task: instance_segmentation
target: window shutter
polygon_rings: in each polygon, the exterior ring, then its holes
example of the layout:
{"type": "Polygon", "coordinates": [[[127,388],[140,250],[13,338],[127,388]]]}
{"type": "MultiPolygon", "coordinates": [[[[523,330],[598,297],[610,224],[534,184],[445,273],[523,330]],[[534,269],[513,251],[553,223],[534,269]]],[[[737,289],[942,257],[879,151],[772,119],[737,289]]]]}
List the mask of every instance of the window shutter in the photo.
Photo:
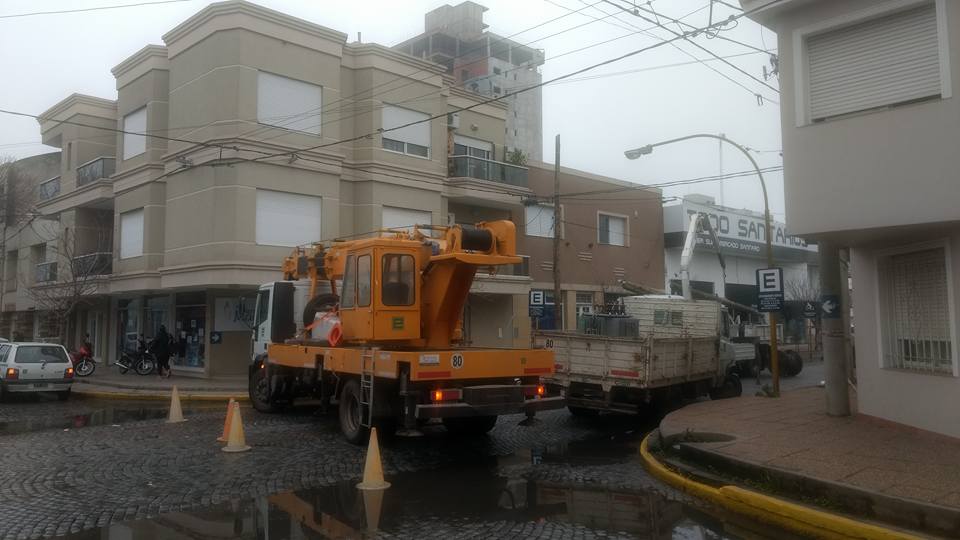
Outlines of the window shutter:
{"type": "Polygon", "coordinates": [[[123,259],[141,256],[143,252],[144,222],[144,213],[143,209],[126,212],[121,214],[120,233],[120,258],[123,259]]]}
{"type": "Polygon", "coordinates": [[[384,206],[382,214],[382,228],[394,228],[412,230],[412,225],[430,225],[432,221],[432,213],[430,212],[409,209],[396,207],[390,207],[384,206]]]}
{"type": "Polygon", "coordinates": [[[260,71],[258,72],[257,117],[259,123],[319,135],[321,132],[322,90],[320,86],[260,71]]]}
{"type": "Polygon", "coordinates": [[[809,72],[809,98],[810,120],[818,120],[833,116],[940,95],[941,87],[936,12],[935,6],[932,2],[921,7],[907,10],[808,37],[806,42],[809,72]]]}
{"type": "Polygon", "coordinates": [[[123,126],[123,159],[125,160],[141,154],[145,152],[146,144],[146,136],[134,134],[137,133],[146,133],[147,110],[145,106],[123,117],[123,126]]]}
{"type": "Polygon", "coordinates": [[[258,189],[256,193],[256,244],[292,247],[321,241],[321,220],[322,198],[314,196],[258,189]]]}
{"type": "Polygon", "coordinates": [[[389,105],[385,105],[382,110],[382,120],[383,128],[387,130],[413,122],[423,122],[391,131],[385,131],[382,136],[386,138],[427,147],[430,148],[430,127],[432,122],[424,121],[431,117],[427,114],[389,105]]]}

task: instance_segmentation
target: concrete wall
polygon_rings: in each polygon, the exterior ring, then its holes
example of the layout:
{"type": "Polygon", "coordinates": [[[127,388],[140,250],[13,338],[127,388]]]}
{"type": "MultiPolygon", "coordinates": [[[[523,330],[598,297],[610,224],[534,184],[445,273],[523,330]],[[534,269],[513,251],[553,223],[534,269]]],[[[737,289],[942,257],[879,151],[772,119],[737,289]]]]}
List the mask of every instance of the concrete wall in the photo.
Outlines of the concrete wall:
{"type": "MultiPolygon", "coordinates": [[[[960,101],[956,97],[927,101],[838,118],[815,124],[797,123],[796,85],[801,67],[795,61],[795,30],[882,4],[873,0],[850,0],[842,2],[821,0],[804,4],[803,8],[786,12],[769,25],[778,33],[785,181],[786,218],[792,233],[801,235],[957,219],[957,171],[960,166],[960,155],[956,151],[957,127],[960,123],[960,101]]],[[[960,89],[960,4],[947,0],[944,4],[949,42],[948,54],[953,91],[960,89]]]]}
{"type": "Polygon", "coordinates": [[[958,348],[956,339],[960,331],[960,227],[955,225],[908,236],[902,235],[871,246],[851,249],[851,266],[854,277],[853,300],[857,365],[858,403],[859,412],[955,437],[960,437],[960,378],[952,375],[936,375],[915,373],[884,368],[882,364],[876,265],[877,252],[884,249],[943,239],[948,239],[948,272],[953,269],[948,279],[952,280],[952,317],[954,366],[957,365],[958,348]]]}

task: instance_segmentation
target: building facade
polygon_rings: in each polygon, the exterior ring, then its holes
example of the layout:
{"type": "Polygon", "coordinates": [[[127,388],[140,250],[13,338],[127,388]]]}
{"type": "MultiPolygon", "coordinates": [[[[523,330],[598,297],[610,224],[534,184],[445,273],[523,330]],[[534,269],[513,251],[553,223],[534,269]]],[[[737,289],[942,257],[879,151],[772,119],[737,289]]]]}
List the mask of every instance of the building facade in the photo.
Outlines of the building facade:
{"type": "MultiPolygon", "coordinates": [[[[425,14],[425,32],[393,47],[416,57],[433,61],[445,66],[460,88],[489,97],[504,96],[516,90],[538,85],[543,81],[539,68],[544,62],[544,52],[524,45],[487,31],[483,18],[486,7],[468,0],[454,6],[444,5],[425,14]]],[[[542,161],[542,90],[538,87],[516,95],[510,95],[505,98],[508,108],[505,129],[505,144],[510,150],[518,149],[531,161],[542,161]]]]}
{"type": "MultiPolygon", "coordinates": [[[[960,438],[960,371],[958,348],[960,293],[960,161],[956,142],[960,136],[960,103],[952,94],[960,69],[960,5],[948,0],[822,1],[787,0],[753,13],[752,17],[779,34],[781,105],[787,218],[792,232],[820,242],[822,258],[836,257],[837,250],[848,250],[853,287],[858,412],[960,438]]],[[[764,5],[764,0],[742,1],[745,10],[764,5]]]]}
{"type": "MultiPolygon", "coordinates": [[[[552,170],[504,163],[507,107],[458,88],[443,66],[376,44],[347,43],[345,34],[247,2],[229,1],[210,5],[162,36],[165,45],[148,45],[113,68],[118,93],[115,100],[72,94],[41,115],[42,142],[62,149],[58,174],[41,183],[36,209],[62,229],[74,232],[49,241],[69,240],[71,248],[60,252],[60,265],[84,274],[86,302],[76,309],[67,341],[91,334],[99,359],[112,359],[142,335],[149,339],[164,324],[177,341],[172,365],[177,373],[206,377],[244,375],[249,359],[252,300],[258,285],[280,278],[280,263],[294,245],[373,234],[378,230],[422,224],[474,223],[487,219],[512,219],[517,225],[521,253],[535,252],[526,263],[477,278],[465,317],[467,338],[473,345],[506,346],[529,343],[528,295],[531,287],[553,280],[541,266],[544,219],[533,221],[538,237],[526,241],[525,203],[552,194],[552,170]]],[[[662,231],[634,229],[640,218],[630,218],[638,246],[658,254],[644,271],[662,277],[662,246],[645,238],[662,238],[662,231]]],[[[627,264],[639,256],[631,249],[583,245],[580,250],[595,249],[603,261],[633,277],[627,264]]],[[[566,171],[568,186],[623,186],[623,182],[566,171]]],[[[566,289],[597,292],[592,272],[571,273],[566,289]]],[[[42,306],[16,304],[14,317],[42,306]]],[[[617,287],[613,275],[603,276],[603,287],[617,287]]],[[[596,228],[595,218],[583,218],[586,227],[596,228]]]]}

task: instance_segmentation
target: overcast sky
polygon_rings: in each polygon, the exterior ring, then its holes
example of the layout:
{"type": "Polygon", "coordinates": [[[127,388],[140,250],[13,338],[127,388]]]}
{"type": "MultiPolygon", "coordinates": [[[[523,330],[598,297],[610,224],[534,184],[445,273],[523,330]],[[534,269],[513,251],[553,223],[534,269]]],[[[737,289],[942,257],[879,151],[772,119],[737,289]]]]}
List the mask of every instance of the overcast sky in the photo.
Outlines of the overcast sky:
{"type": "MultiPolygon", "coordinates": [[[[635,162],[624,159],[623,150],[696,132],[721,133],[746,146],[763,151],[754,155],[762,167],[781,166],[779,117],[777,93],[718,61],[708,62],[735,83],[699,63],[670,67],[665,66],[710,57],[706,52],[681,41],[679,48],[663,46],[577,76],[574,81],[544,87],[544,161],[553,162],[553,136],[562,135],[562,165],[642,183],[654,183],[719,174],[722,165],[717,141],[690,141],[659,149],[635,162]],[[597,78],[589,77],[632,70],[643,71],[597,78]],[[767,97],[760,106],[755,92],[767,97]]],[[[38,114],[74,91],[115,100],[115,81],[109,69],[148,43],[162,44],[161,35],[206,5],[207,0],[77,13],[0,19],[0,50],[5,84],[0,85],[0,108],[38,114]]],[[[476,0],[490,9],[484,16],[490,31],[545,50],[547,61],[542,68],[544,81],[658,42],[658,37],[673,37],[663,29],[653,29],[654,37],[638,33],[630,24],[645,30],[653,25],[626,13],[596,21],[617,10],[601,1],[596,6],[528,31],[523,30],[592,4],[595,0],[476,0]],[[626,37],[550,60],[566,52],[620,37],[626,37]]],[[[348,34],[353,42],[361,31],[363,40],[391,46],[423,31],[423,13],[447,2],[440,0],[256,0],[260,4],[348,34]]],[[[0,155],[26,156],[54,150],[39,144],[39,125],[31,119],[0,115],[0,155]]],[[[135,3],[139,0],[0,0],[0,15],[135,3]]],[[[720,56],[739,55],[727,60],[762,80],[763,66],[769,66],[769,57],[736,44],[700,36],[695,41],[720,56]]],[[[725,181],[724,200],[727,206],[762,210],[762,198],[758,183],[753,176],[725,181]]],[[[651,7],[666,16],[677,18],[704,7],[684,20],[697,27],[708,25],[709,0],[653,0],[651,7]]],[[[745,18],[721,35],[761,48],[775,49],[776,35],[745,18]]],[[[772,211],[783,220],[782,173],[767,173],[772,211]]],[[[723,149],[722,170],[728,173],[751,169],[749,162],[732,147],[723,149]]],[[[665,189],[665,194],[705,193],[720,198],[720,182],[665,189]]],[[[715,1],[714,18],[738,13],[715,1]]],[[[776,77],[767,83],[778,88],[776,77]]]]}

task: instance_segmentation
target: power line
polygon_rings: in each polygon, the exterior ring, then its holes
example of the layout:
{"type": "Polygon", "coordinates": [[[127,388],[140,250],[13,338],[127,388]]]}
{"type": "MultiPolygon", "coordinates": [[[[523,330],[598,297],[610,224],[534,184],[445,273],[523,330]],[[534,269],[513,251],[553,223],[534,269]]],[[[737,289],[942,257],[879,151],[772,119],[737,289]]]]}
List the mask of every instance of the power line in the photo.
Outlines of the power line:
{"type": "MultiPolygon", "coordinates": [[[[686,185],[749,176],[756,174],[756,169],[717,175],[712,175],[680,180],[673,180],[656,183],[646,184],[638,184],[630,186],[622,186],[615,188],[604,190],[597,190],[560,194],[560,198],[582,197],[597,194],[607,194],[635,190],[644,190],[654,188],[672,187],[679,185],[686,185]]],[[[760,172],[775,172],[784,170],[782,166],[760,168],[760,172]]]]}
{"type": "Polygon", "coordinates": [[[166,4],[188,2],[194,0],[159,0],[157,1],[144,2],[129,4],[84,8],[65,10],[47,11],[0,15],[0,19],[18,18],[25,17],[47,15],[63,14],[119,9],[124,8],[166,4]]]}
{"type": "MultiPolygon", "coordinates": [[[[375,131],[349,138],[295,150],[273,154],[259,158],[255,158],[255,161],[276,157],[292,155],[296,153],[309,151],[372,137],[375,135],[397,130],[446,117],[450,113],[467,111],[487,104],[500,101],[511,96],[560,81],[602,66],[607,65],[668,44],[688,37],[692,34],[688,32],[679,34],[675,37],[624,54],[565,74],[529,87],[477,102],[477,103],[438,115],[430,116],[424,119],[410,122],[391,128],[381,128],[375,131]]],[[[728,24],[730,20],[737,20],[755,11],[783,1],[784,0],[771,0],[764,5],[730,18],[713,26],[728,24]]],[[[709,26],[696,31],[699,33],[710,28],[709,26]]]]}

